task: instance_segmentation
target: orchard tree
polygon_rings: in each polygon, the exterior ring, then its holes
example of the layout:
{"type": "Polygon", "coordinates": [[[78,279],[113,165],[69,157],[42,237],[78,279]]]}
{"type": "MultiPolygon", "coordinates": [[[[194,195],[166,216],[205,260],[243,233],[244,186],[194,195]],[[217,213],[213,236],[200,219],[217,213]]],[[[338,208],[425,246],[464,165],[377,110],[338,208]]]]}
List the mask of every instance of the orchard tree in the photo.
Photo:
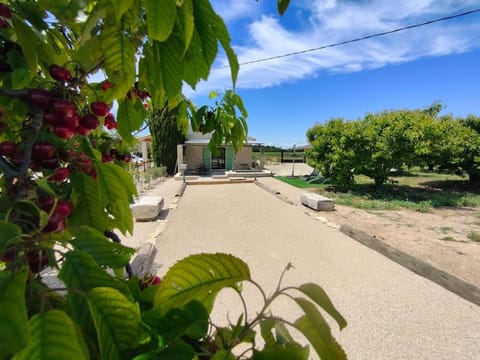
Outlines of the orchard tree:
{"type": "MultiPolygon", "coordinates": [[[[231,359],[238,344],[248,344],[243,357],[307,359],[309,350],[291,338],[286,325],[303,332],[321,358],[345,358],[344,352],[332,336],[318,308],[323,308],[342,328],[347,324],[320,287],[314,284],[283,288],[279,285],[270,297],[259,288],[265,303],[252,320],[246,312],[234,323],[221,327],[211,324],[208,317],[216,296],[224,287],[231,287],[242,297],[240,282],[253,282],[247,264],[230,254],[198,254],[181,260],[168,271],[163,280],[150,276],[141,279],[124,274],[134,250],[119,244],[115,232],[132,232],[133,223],[129,205],[136,193],[131,176],[125,169],[133,132],[141,126],[150,108],[173,107],[180,104],[182,83],[195,87],[199,80],[207,78],[220,43],[230,63],[234,85],[239,67],[224,22],[214,11],[208,0],[73,0],[0,2],[0,170],[0,359],[141,359],[172,358],[231,359]],[[270,314],[269,305],[279,295],[288,295],[305,314],[292,322],[270,314]],[[55,268],[62,283],[56,287],[46,285],[43,270],[47,267],[55,268]],[[252,343],[257,325],[265,341],[261,348],[252,343]],[[110,111],[114,102],[118,107],[117,117],[110,111]]],[[[210,125],[226,137],[243,144],[247,129],[241,120],[238,126],[213,118],[210,125]]],[[[289,1],[278,1],[279,11],[284,12],[289,1]]]]}

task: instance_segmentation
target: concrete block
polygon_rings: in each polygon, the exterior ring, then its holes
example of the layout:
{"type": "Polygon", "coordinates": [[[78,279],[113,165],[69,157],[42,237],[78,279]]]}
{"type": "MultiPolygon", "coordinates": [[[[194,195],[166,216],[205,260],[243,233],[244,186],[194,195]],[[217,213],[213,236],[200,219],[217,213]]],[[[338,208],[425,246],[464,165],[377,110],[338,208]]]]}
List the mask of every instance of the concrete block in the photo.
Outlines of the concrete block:
{"type": "Polygon", "coordinates": [[[145,196],[137,201],[136,203],[131,205],[130,207],[132,211],[133,217],[137,220],[145,221],[148,220],[152,220],[157,217],[161,210],[163,206],[163,201],[164,203],[163,197],[155,196],[145,196]]]}
{"type": "Polygon", "coordinates": [[[305,193],[301,194],[301,203],[317,211],[330,211],[334,210],[334,202],[333,200],[323,196],[313,193],[305,193]]]}

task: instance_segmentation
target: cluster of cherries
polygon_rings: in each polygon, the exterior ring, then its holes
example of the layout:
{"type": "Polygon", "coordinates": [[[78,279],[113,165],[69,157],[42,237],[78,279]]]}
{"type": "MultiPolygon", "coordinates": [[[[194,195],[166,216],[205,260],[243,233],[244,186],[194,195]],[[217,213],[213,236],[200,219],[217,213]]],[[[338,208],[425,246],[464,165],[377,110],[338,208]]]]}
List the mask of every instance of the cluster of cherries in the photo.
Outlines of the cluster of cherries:
{"type": "Polygon", "coordinates": [[[9,27],[8,19],[11,19],[13,15],[12,11],[6,4],[0,3],[0,28],[5,28],[9,27]]]}

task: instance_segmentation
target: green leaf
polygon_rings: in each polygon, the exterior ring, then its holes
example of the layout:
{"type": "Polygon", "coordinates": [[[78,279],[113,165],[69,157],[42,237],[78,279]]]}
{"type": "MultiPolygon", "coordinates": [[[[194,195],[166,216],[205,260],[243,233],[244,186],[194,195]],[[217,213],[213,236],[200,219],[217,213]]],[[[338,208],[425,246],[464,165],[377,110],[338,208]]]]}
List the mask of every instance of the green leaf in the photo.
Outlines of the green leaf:
{"type": "Polygon", "coordinates": [[[147,25],[149,38],[160,41],[164,41],[171,35],[176,18],[176,0],[164,0],[160,1],[156,0],[145,0],[145,4],[147,16],[147,25]]]}
{"type": "Polygon", "coordinates": [[[101,287],[90,290],[88,294],[88,304],[97,332],[97,337],[100,348],[101,358],[114,360],[122,357],[120,355],[123,350],[132,349],[138,346],[143,332],[143,327],[138,307],[132,303],[123,295],[118,291],[114,289],[106,287],[101,287]]]}
{"type": "Polygon", "coordinates": [[[28,272],[26,266],[19,271],[13,274],[7,271],[0,271],[0,340],[1,344],[0,351],[0,358],[3,358],[6,354],[11,354],[21,349],[27,345],[28,337],[28,325],[27,310],[25,300],[25,291],[28,272]]]}
{"type": "Polygon", "coordinates": [[[303,298],[293,298],[305,313],[305,315],[296,320],[294,324],[295,328],[299,330],[309,341],[312,345],[321,359],[347,359],[345,352],[333,337],[326,321],[313,303],[303,298]]]}
{"type": "Polygon", "coordinates": [[[104,205],[101,200],[101,194],[97,182],[91,177],[87,175],[79,173],[73,173],[71,177],[72,189],[72,193],[71,197],[75,210],[69,218],[69,225],[73,225],[80,226],[84,225],[92,227],[102,232],[106,229],[111,229],[110,222],[104,210],[104,205]]]}
{"type": "Polygon", "coordinates": [[[272,333],[272,330],[275,325],[275,321],[271,319],[266,319],[261,321],[260,320],[260,325],[261,335],[264,340],[266,345],[269,346],[273,346],[276,342],[276,341],[272,333]]]}
{"type": "Polygon", "coordinates": [[[88,253],[78,250],[74,250],[68,252],[65,256],[65,261],[63,266],[58,275],[61,280],[70,288],[79,289],[85,291],[87,291],[97,287],[110,287],[118,290],[125,295],[130,296],[130,292],[128,287],[125,283],[110,275],[101,267],[94,260],[88,253]]]}
{"type": "Polygon", "coordinates": [[[178,343],[167,347],[165,350],[158,354],[158,358],[157,356],[156,359],[169,360],[181,360],[196,359],[196,354],[192,347],[184,343],[178,343]]]}
{"type": "Polygon", "coordinates": [[[208,0],[197,0],[193,2],[194,6],[194,11],[195,27],[198,33],[201,43],[201,53],[208,68],[210,68],[216,57],[218,51],[217,36],[214,30],[215,17],[216,15],[208,0]]]}
{"type": "Polygon", "coordinates": [[[103,234],[92,228],[86,226],[82,226],[78,228],[74,228],[72,232],[75,237],[71,242],[75,249],[84,251],[91,255],[97,264],[114,268],[124,267],[129,261],[135,250],[133,249],[111,241],[106,238],[103,234]]]}
{"type": "Polygon", "coordinates": [[[24,57],[30,71],[36,71],[38,66],[38,57],[37,48],[40,42],[37,36],[32,27],[28,26],[22,21],[18,20],[16,16],[12,20],[16,35],[18,44],[21,46],[24,57]]]}
{"type": "Polygon", "coordinates": [[[183,75],[185,66],[183,56],[183,40],[178,32],[174,32],[165,42],[159,44],[161,59],[160,65],[164,82],[164,87],[170,106],[174,106],[174,100],[181,92],[183,75]]]}
{"type": "Polygon", "coordinates": [[[205,336],[208,330],[209,313],[202,304],[196,301],[192,301],[181,308],[175,308],[171,309],[163,316],[157,308],[146,312],[143,315],[143,321],[156,331],[156,333],[160,335],[166,343],[170,343],[184,335],[185,335],[193,339],[199,339],[205,336]]]}
{"type": "Polygon", "coordinates": [[[209,301],[217,295],[219,291],[226,287],[234,286],[239,282],[250,279],[250,272],[247,264],[232,255],[218,253],[216,254],[198,254],[190,256],[179,261],[168,271],[158,289],[155,298],[154,305],[164,313],[174,307],[179,307],[193,300],[199,301],[209,308],[209,301]]]}
{"type": "Polygon", "coordinates": [[[132,134],[132,133],[139,129],[143,123],[145,119],[143,116],[143,114],[138,112],[139,109],[135,106],[136,100],[120,100],[117,115],[117,120],[118,126],[117,130],[120,135],[124,141],[131,144],[136,140],[132,134]]]}
{"type": "Polygon", "coordinates": [[[287,8],[288,8],[290,1],[291,0],[277,0],[277,8],[280,15],[283,15],[287,8]]]}
{"type": "Polygon", "coordinates": [[[191,39],[190,45],[187,51],[184,56],[185,66],[184,79],[194,90],[197,83],[202,79],[206,80],[210,72],[210,67],[206,61],[203,54],[202,46],[202,42],[197,30],[195,30],[191,39]]]}
{"type": "Polygon", "coordinates": [[[214,25],[219,40],[226,54],[230,65],[231,73],[233,88],[235,88],[236,81],[238,76],[239,69],[239,65],[238,60],[230,44],[231,39],[229,33],[225,24],[223,20],[219,15],[215,15],[215,21],[214,25]]]}
{"type": "Polygon", "coordinates": [[[211,359],[212,360],[235,360],[238,358],[232,354],[231,351],[222,349],[223,350],[218,351],[217,350],[211,359]]]}
{"type": "Polygon", "coordinates": [[[131,8],[133,4],[133,0],[129,0],[115,1],[116,0],[112,1],[113,8],[115,12],[115,17],[117,22],[120,22],[121,19],[124,14],[131,8]]]}
{"type": "Polygon", "coordinates": [[[118,228],[124,235],[127,231],[132,233],[133,229],[133,217],[129,206],[133,201],[133,196],[136,195],[136,189],[131,175],[124,169],[117,165],[99,162],[97,162],[97,169],[99,176],[98,183],[106,202],[106,208],[110,215],[110,219],[114,227],[118,228]]]}
{"type": "Polygon", "coordinates": [[[30,321],[30,329],[31,339],[27,347],[18,354],[14,359],[18,360],[43,359],[69,360],[78,359],[90,359],[87,352],[83,345],[83,340],[78,338],[79,334],[76,330],[74,322],[69,318],[67,314],[59,310],[51,310],[41,314],[34,315],[30,321]]]}
{"type": "Polygon", "coordinates": [[[22,68],[18,68],[13,71],[11,76],[12,82],[12,87],[16,89],[18,89],[26,87],[29,83],[31,78],[31,74],[29,70],[22,68]]]}
{"type": "Polygon", "coordinates": [[[260,351],[254,349],[252,360],[307,360],[309,357],[309,349],[307,345],[303,347],[296,343],[289,343],[284,345],[278,344],[271,347],[267,347],[260,351]]]}
{"type": "Polygon", "coordinates": [[[336,320],[341,330],[347,326],[347,322],[334,306],[327,294],[319,285],[312,283],[306,283],[297,288],[312,300],[325,311],[336,320]]]}
{"type": "Polygon", "coordinates": [[[4,249],[9,243],[10,242],[20,238],[22,234],[22,231],[20,227],[12,223],[3,221],[0,221],[0,251],[4,249]]]}
{"type": "Polygon", "coordinates": [[[182,5],[180,11],[183,17],[184,35],[185,51],[187,50],[190,44],[194,31],[195,27],[193,9],[193,0],[184,0],[182,5]]]}
{"type": "Polygon", "coordinates": [[[135,81],[136,69],[136,61],[135,56],[136,52],[136,48],[132,40],[125,34],[128,32],[128,23],[123,17],[120,25],[109,24],[106,31],[101,35],[102,41],[101,47],[104,53],[104,66],[109,78],[117,78],[114,89],[115,93],[119,97],[125,95],[135,81]]]}

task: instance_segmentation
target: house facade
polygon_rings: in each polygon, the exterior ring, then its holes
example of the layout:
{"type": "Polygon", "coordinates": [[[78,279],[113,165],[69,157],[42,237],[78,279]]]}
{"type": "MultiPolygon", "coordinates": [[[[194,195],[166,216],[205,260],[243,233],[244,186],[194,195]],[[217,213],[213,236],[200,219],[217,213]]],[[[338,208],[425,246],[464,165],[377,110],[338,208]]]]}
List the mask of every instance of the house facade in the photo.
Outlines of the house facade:
{"type": "MultiPolygon", "coordinates": [[[[226,171],[249,170],[254,168],[253,155],[253,147],[256,146],[260,147],[260,153],[263,155],[263,144],[256,142],[255,138],[249,136],[243,147],[236,153],[234,151],[231,145],[223,145],[218,154],[212,153],[208,146],[211,136],[208,134],[189,132],[187,135],[187,139],[184,144],[177,145],[177,166],[184,163],[187,167],[187,173],[206,173],[226,171]]],[[[259,165],[258,163],[256,168],[263,169],[263,156],[260,155],[261,160],[259,165]]]]}

